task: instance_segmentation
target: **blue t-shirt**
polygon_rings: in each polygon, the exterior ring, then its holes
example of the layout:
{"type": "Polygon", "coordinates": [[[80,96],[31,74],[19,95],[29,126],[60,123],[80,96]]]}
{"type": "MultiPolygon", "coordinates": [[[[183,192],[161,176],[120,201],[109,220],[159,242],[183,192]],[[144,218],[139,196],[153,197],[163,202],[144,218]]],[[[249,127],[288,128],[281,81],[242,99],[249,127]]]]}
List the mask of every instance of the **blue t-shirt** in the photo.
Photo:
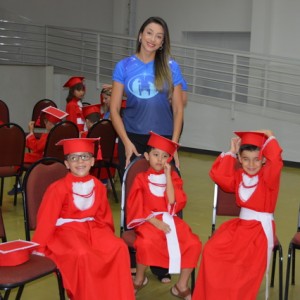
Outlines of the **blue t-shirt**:
{"type": "MultiPolygon", "coordinates": [[[[113,73],[113,80],[124,85],[124,89],[127,96],[126,107],[124,111],[123,118],[124,125],[127,132],[139,134],[148,134],[151,130],[161,135],[172,136],[173,132],[173,119],[172,108],[169,101],[167,91],[160,92],[156,90],[154,83],[155,79],[154,74],[154,61],[145,64],[134,55],[118,62],[113,73]]],[[[173,85],[176,86],[182,83],[183,79],[179,65],[172,58],[169,62],[172,75],[173,85]]]]}

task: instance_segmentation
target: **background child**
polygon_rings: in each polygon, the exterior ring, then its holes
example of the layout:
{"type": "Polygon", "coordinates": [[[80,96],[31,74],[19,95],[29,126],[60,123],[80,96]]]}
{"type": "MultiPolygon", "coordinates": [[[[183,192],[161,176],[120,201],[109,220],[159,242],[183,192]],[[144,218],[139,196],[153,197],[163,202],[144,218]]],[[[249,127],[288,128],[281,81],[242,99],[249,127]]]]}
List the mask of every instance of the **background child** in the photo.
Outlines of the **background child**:
{"type": "MultiPolygon", "coordinates": [[[[82,112],[85,119],[85,123],[88,130],[97,122],[100,120],[100,104],[92,104],[94,105],[90,105],[84,106],[82,108],[82,112]]],[[[85,138],[87,135],[88,131],[85,131],[81,132],[81,137],[85,138]]]]}
{"type": "Polygon", "coordinates": [[[64,85],[63,87],[68,88],[69,88],[69,93],[66,99],[67,104],[66,107],[66,112],[69,114],[67,120],[74,122],[77,126],[80,132],[84,131],[84,126],[85,122],[84,117],[82,113],[82,100],[85,94],[85,86],[83,82],[84,78],[85,77],[71,77],[64,85]]]}
{"type": "Polygon", "coordinates": [[[134,228],[137,236],[135,243],[136,252],[137,268],[136,276],[134,280],[134,286],[136,291],[147,284],[147,279],[144,274],[147,266],[160,266],[165,268],[169,268],[169,273],[180,273],[178,281],[171,289],[171,293],[175,296],[185,299],[191,299],[191,292],[188,286],[190,275],[194,267],[196,267],[201,251],[201,243],[198,237],[192,233],[188,225],[180,218],[176,214],[185,207],[187,199],[182,187],[182,181],[178,174],[172,170],[169,162],[177,149],[178,145],[170,140],[151,132],[148,144],[150,148],[149,152],[144,154],[149,163],[149,167],[148,171],[138,174],[135,179],[129,194],[127,202],[127,216],[128,228],[134,228]]]}
{"type": "MultiPolygon", "coordinates": [[[[38,139],[34,133],[34,121],[30,121],[28,125],[29,133],[26,137],[26,147],[30,150],[24,154],[24,164],[30,164],[35,162],[43,157],[44,151],[46,144],[47,138],[50,131],[56,124],[64,119],[68,114],[63,111],[51,106],[49,106],[41,111],[41,115],[37,121],[37,123],[42,121],[45,125],[46,132],[39,135],[38,139]]],[[[14,195],[16,186],[14,186],[9,192],[8,190],[8,195],[14,195]]],[[[17,188],[17,193],[20,193],[22,190],[19,185],[17,188]]]]}
{"type": "Polygon", "coordinates": [[[63,145],[66,166],[70,171],[67,176],[55,182],[49,186],[45,193],[38,213],[37,228],[32,240],[39,243],[38,252],[53,259],[62,273],[64,284],[69,298],[73,300],[97,300],[102,299],[125,300],[133,300],[134,298],[128,250],[124,242],[114,235],[114,227],[112,215],[103,184],[88,173],[94,162],[94,142],[100,139],[86,139],[78,138],[59,141],[58,145],[63,145]]]}
{"type": "Polygon", "coordinates": [[[239,137],[232,138],[230,151],[219,156],[213,165],[209,175],[225,192],[235,192],[237,205],[241,207],[240,217],[228,221],[222,224],[205,246],[203,253],[195,290],[193,296],[193,300],[213,300],[217,299],[244,300],[255,300],[265,273],[268,269],[270,257],[273,247],[273,238],[275,229],[273,217],[278,195],[281,170],[283,165],[281,155],[282,151],[271,130],[261,130],[256,132],[235,132],[239,137]],[[241,168],[236,169],[236,157],[237,153],[241,168]]]}

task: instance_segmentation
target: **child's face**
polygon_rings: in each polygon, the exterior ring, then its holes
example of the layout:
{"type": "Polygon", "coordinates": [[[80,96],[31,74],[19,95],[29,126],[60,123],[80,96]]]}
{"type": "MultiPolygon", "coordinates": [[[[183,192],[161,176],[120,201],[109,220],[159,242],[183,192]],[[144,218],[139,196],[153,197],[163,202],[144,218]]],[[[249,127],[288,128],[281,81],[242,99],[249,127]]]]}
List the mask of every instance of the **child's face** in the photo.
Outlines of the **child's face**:
{"type": "Polygon", "coordinates": [[[72,153],[68,155],[67,160],[65,160],[65,164],[68,169],[70,169],[71,173],[76,176],[79,177],[83,177],[89,174],[90,169],[94,164],[94,158],[91,153],[85,152],[79,152],[75,153],[72,153]]]}
{"type": "Polygon", "coordinates": [[[74,96],[77,98],[82,99],[83,98],[85,94],[85,90],[83,89],[79,90],[75,89],[74,92],[74,96]]]}
{"type": "Polygon", "coordinates": [[[253,151],[244,150],[239,156],[239,160],[243,169],[246,173],[250,175],[254,175],[258,173],[262,167],[265,160],[265,159],[260,157],[260,152],[259,150],[253,151]]]}
{"type": "Polygon", "coordinates": [[[148,154],[146,151],[145,156],[145,157],[149,162],[150,166],[156,171],[161,171],[164,167],[167,161],[170,156],[167,152],[161,150],[156,148],[153,148],[148,154]]]}

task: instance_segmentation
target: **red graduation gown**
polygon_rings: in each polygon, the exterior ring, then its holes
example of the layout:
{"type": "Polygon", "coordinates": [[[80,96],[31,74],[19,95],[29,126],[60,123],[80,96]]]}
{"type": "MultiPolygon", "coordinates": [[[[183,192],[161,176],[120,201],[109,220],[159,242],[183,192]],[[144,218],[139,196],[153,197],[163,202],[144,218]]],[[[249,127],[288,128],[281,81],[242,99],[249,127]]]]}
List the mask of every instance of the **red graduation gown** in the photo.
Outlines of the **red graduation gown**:
{"type": "Polygon", "coordinates": [[[66,117],[67,120],[72,122],[76,124],[78,128],[79,132],[85,131],[84,130],[85,120],[83,115],[81,106],[79,104],[80,100],[76,98],[74,98],[66,104],[66,113],[70,114],[66,117]]]}
{"type": "Polygon", "coordinates": [[[27,135],[26,140],[26,147],[32,151],[24,154],[24,163],[33,163],[42,158],[44,153],[45,148],[48,135],[48,133],[45,133],[41,134],[40,139],[37,139],[34,134],[31,134],[27,135]]]}
{"type": "Polygon", "coordinates": [[[45,254],[56,262],[62,274],[65,287],[70,298],[74,300],[97,300],[102,299],[125,300],[135,300],[130,268],[128,249],[122,240],[114,235],[113,218],[106,195],[106,188],[90,174],[84,178],[76,177],[70,173],[66,177],[57,181],[48,187],[43,199],[38,213],[37,228],[32,240],[40,244],[37,251],[45,254]],[[72,191],[72,185],[79,182],[88,182],[92,179],[95,185],[94,190],[95,196],[91,206],[84,209],[79,209],[72,191]],[[78,222],[73,221],[56,227],[58,218],[69,219],[95,218],[93,221],[78,222]]]}
{"type": "MultiPolygon", "coordinates": [[[[175,193],[176,205],[169,207],[166,192],[162,197],[154,195],[149,188],[148,176],[151,174],[159,174],[149,167],[148,171],[138,174],[131,188],[127,201],[127,223],[132,222],[137,236],[134,245],[136,249],[136,256],[137,262],[145,265],[158,266],[165,268],[169,268],[169,257],[165,233],[145,220],[154,212],[169,212],[173,210],[176,214],[185,207],[187,200],[186,195],[182,188],[183,182],[176,172],[172,172],[172,177],[175,193]]],[[[180,248],[181,258],[181,268],[192,268],[196,267],[201,251],[201,243],[197,235],[193,234],[188,225],[178,216],[173,216],[174,220],[180,248]]],[[[157,218],[161,220],[163,215],[158,215],[157,218]]]]}
{"type": "MultiPolygon", "coordinates": [[[[255,300],[259,290],[266,269],[267,259],[267,239],[261,223],[255,220],[243,220],[239,218],[234,218],[222,224],[205,246],[203,252],[195,289],[192,300],[214,300],[218,299],[227,300],[255,300]]],[[[244,173],[242,169],[235,170],[236,159],[230,155],[221,154],[214,163],[210,172],[211,178],[224,190],[228,192],[235,192],[236,196],[236,201],[239,206],[260,212],[273,213],[276,205],[279,189],[281,169],[283,165],[281,157],[281,149],[276,140],[271,138],[266,143],[263,154],[267,161],[258,174],[258,182],[253,192],[249,194],[250,196],[248,200],[242,202],[241,195],[241,185],[244,173]]]]}

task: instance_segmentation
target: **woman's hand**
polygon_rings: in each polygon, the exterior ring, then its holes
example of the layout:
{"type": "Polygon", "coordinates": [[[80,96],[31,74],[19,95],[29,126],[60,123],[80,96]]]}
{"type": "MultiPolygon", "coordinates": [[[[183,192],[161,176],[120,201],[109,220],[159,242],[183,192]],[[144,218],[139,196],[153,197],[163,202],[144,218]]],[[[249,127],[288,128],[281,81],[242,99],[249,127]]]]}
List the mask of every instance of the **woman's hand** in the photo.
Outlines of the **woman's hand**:
{"type": "Polygon", "coordinates": [[[173,156],[176,168],[179,170],[180,170],[180,163],[179,158],[178,151],[176,151],[173,156]]]}
{"type": "Polygon", "coordinates": [[[138,156],[142,155],[136,150],[136,148],[133,143],[129,140],[128,141],[124,146],[125,146],[125,152],[126,160],[125,167],[126,169],[130,162],[130,160],[133,154],[137,156],[138,156]]]}

